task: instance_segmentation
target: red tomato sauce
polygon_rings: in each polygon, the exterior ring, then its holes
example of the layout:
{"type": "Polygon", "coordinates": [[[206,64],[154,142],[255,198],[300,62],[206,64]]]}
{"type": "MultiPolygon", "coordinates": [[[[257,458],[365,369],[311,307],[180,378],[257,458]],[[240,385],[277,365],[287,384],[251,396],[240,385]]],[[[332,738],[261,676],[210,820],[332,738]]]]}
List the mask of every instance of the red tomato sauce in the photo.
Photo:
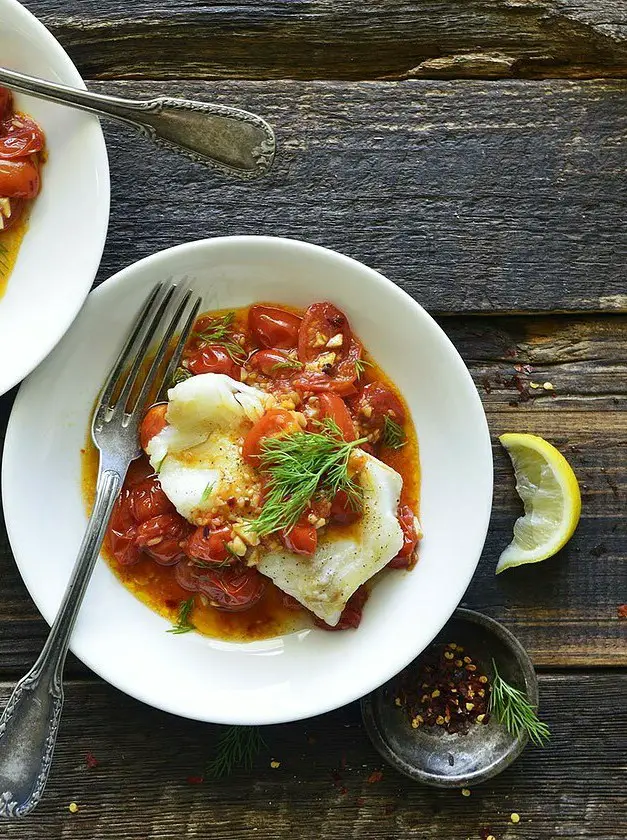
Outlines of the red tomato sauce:
{"type": "Polygon", "coordinates": [[[30,205],[40,191],[40,172],[45,153],[45,138],[39,126],[27,116],[15,111],[11,93],[0,86],[0,295],[4,292],[8,278],[14,266],[20,245],[26,231],[30,205]]]}
{"type": "MultiPolygon", "coordinates": [[[[368,437],[363,447],[399,473],[404,481],[398,516],[405,535],[405,546],[389,565],[393,569],[411,569],[417,560],[411,514],[418,516],[420,477],[418,443],[407,405],[399,391],[365,351],[343,314],[330,304],[312,304],[305,313],[276,304],[259,304],[231,312],[209,312],[200,316],[183,355],[181,376],[208,372],[223,373],[274,395],[278,407],[267,412],[243,440],[243,457],[254,466],[263,436],[288,433],[296,412],[306,419],[309,430],[325,417],[332,417],[345,440],[368,437]],[[402,431],[403,443],[388,434],[385,414],[396,421],[396,432],[402,431]]],[[[152,609],[175,623],[183,603],[191,605],[188,620],[198,632],[216,638],[237,641],[251,641],[280,635],[321,622],[260,574],[229,556],[224,546],[230,535],[229,528],[197,529],[180,517],[163,492],[145,455],[132,464],[103,547],[103,556],[121,582],[152,609]],[[190,591],[184,567],[207,578],[199,590],[190,591]],[[215,574],[205,568],[214,562],[219,565],[215,574]],[[199,572],[189,558],[199,558],[199,572]]],[[[332,502],[312,504],[311,512],[326,516],[326,529],[348,536],[358,516],[338,494],[332,502]]],[[[288,550],[305,555],[314,551],[318,533],[305,515],[290,532],[279,536],[288,550]]],[[[89,437],[83,453],[83,492],[88,511],[93,503],[98,463],[97,452],[89,437]]],[[[353,595],[336,630],[358,626],[371,582],[353,595]]],[[[163,427],[163,410],[156,407],[147,413],[142,430],[142,445],[163,427]]]]}

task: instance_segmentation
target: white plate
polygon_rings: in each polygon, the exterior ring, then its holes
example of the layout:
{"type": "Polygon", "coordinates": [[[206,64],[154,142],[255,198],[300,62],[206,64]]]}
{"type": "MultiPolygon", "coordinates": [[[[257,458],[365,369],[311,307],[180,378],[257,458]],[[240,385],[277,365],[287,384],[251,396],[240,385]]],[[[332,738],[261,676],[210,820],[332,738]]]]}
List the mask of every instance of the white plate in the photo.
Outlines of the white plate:
{"type": "MultiPolygon", "coordinates": [[[[46,135],[48,159],[42,171],[42,191],[34,203],[29,226],[5,294],[0,299],[0,394],[4,393],[30,373],[57,343],[73,321],[92,285],[104,247],[109,215],[109,168],[104,138],[97,118],[65,107],[15,93],[17,107],[31,115],[42,127],[46,135]]],[[[15,0],[0,0],[0,63],[13,70],[78,87],[85,87],[78,72],[64,50],[43,25],[15,0]]]]}
{"type": "Polygon", "coordinates": [[[297,241],[262,237],[231,237],[191,243],[163,251],[124,270],[93,291],[78,319],[53,353],[22,387],[16,400],[6,436],[2,479],[3,501],[9,538],[23,579],[45,619],[51,622],[59,605],[85,525],[80,483],[80,457],[93,403],[124,334],[147,290],[163,277],[188,275],[204,296],[204,308],[239,307],[262,299],[304,307],[313,301],[329,299],[346,312],[357,334],[406,396],[418,433],[423,474],[421,518],[425,533],[418,565],[411,573],[390,574],[376,585],[359,630],[333,633],[315,629],[251,644],[222,643],[194,634],[176,636],[165,632],[169,624],[130,595],[103,562],[98,563],[73,635],[72,651],[96,672],[123,691],[154,706],[191,718],[223,723],[260,724],[283,722],[323,713],[362,696],[398,672],[424,648],[449,618],[462,596],[477,565],[487,530],[492,494],[492,462],[489,435],[480,399],[464,364],[443,331],[420,306],[380,274],[342,255],[297,241]]]}

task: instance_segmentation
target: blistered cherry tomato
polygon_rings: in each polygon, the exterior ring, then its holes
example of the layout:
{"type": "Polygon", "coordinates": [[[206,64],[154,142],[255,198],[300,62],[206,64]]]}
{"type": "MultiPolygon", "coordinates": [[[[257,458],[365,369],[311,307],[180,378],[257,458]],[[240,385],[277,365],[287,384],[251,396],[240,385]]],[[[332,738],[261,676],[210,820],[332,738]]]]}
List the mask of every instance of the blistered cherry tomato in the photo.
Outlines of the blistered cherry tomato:
{"type": "Polygon", "coordinates": [[[272,378],[287,378],[302,369],[302,364],[288,355],[288,353],[280,350],[266,349],[262,349],[257,351],[251,355],[247,362],[248,366],[255,370],[259,371],[265,375],[272,378]]]}
{"type": "Polygon", "coordinates": [[[299,330],[302,319],[293,313],[283,309],[261,305],[255,305],[250,308],[248,318],[249,329],[258,343],[263,347],[269,348],[288,349],[295,348],[298,342],[299,330]]]}
{"type": "Polygon", "coordinates": [[[298,339],[298,352],[301,362],[311,362],[322,354],[333,352],[339,360],[346,355],[352,335],[347,318],[339,309],[329,302],[319,302],[309,306],[305,313],[300,327],[298,339]],[[327,347],[327,343],[333,339],[335,346],[327,347]]]}
{"type": "Polygon", "coordinates": [[[403,532],[403,545],[397,556],[390,561],[388,565],[391,568],[408,568],[413,565],[415,548],[418,542],[418,537],[415,524],[414,514],[410,507],[406,505],[399,506],[398,517],[399,523],[403,532]]]}
{"type": "Polygon", "coordinates": [[[365,385],[356,405],[356,411],[360,421],[365,426],[371,428],[382,428],[386,415],[401,426],[405,421],[405,411],[401,402],[391,389],[382,383],[376,381],[365,385]]]}
{"type": "Polygon", "coordinates": [[[212,606],[220,610],[231,612],[237,612],[247,610],[259,601],[263,595],[267,580],[255,568],[239,565],[213,570],[203,570],[198,577],[198,590],[207,596],[212,606]]]}
{"type": "Polygon", "coordinates": [[[338,624],[332,627],[317,617],[315,621],[316,626],[329,631],[337,631],[349,629],[356,629],[359,625],[361,621],[364,606],[369,596],[369,593],[366,587],[362,585],[353,594],[348,601],[342,613],[338,624]]]}
{"type": "Polygon", "coordinates": [[[198,578],[202,571],[201,567],[195,564],[190,560],[182,560],[175,565],[175,581],[184,589],[191,592],[195,592],[199,591],[198,586],[198,578]]]}
{"type": "Polygon", "coordinates": [[[132,565],[140,560],[141,553],[135,542],[137,525],[131,512],[130,499],[131,490],[124,488],[115,504],[110,520],[106,536],[106,543],[111,553],[121,566],[132,565]]]}
{"type": "Polygon", "coordinates": [[[167,404],[157,404],[149,408],[142,421],[140,428],[140,442],[142,449],[146,450],[149,442],[155,436],[160,433],[167,424],[165,416],[167,411],[167,404]]]}
{"type": "Polygon", "coordinates": [[[228,551],[227,544],[232,538],[232,532],[230,528],[226,527],[211,529],[207,526],[201,526],[196,528],[188,539],[185,551],[189,557],[208,563],[223,564],[229,562],[236,562],[237,558],[228,551]]]}
{"type": "Polygon", "coordinates": [[[272,409],[264,414],[253,426],[245,437],[242,449],[242,457],[250,463],[257,464],[266,438],[280,436],[300,430],[300,426],[292,413],[284,409],[272,409]]]}
{"type": "Polygon", "coordinates": [[[305,370],[293,379],[294,388],[304,391],[310,391],[315,393],[332,392],[344,397],[353,395],[357,393],[356,382],[358,375],[358,369],[357,364],[362,352],[361,344],[351,336],[346,347],[340,348],[341,352],[332,351],[336,354],[335,361],[331,364],[323,364],[319,370],[305,370]]]}
{"type": "Polygon", "coordinates": [[[137,529],[136,545],[161,565],[172,565],[184,556],[183,546],[189,531],[188,523],[178,513],[169,513],[156,516],[143,522],[137,529]]]}
{"type": "Polygon", "coordinates": [[[13,160],[0,158],[0,196],[12,198],[17,197],[29,199],[36,197],[39,192],[40,185],[39,168],[36,162],[29,158],[13,160]]]}
{"type": "Polygon", "coordinates": [[[356,439],[354,424],[349,411],[343,399],[336,394],[328,392],[319,394],[319,405],[322,418],[328,418],[335,422],[339,429],[343,437],[347,441],[352,441],[356,439]]]}
{"type": "Polygon", "coordinates": [[[6,119],[0,126],[0,158],[5,159],[21,158],[42,150],[44,146],[44,136],[39,126],[31,119],[22,115],[13,115],[11,119],[6,119]]]}
{"type": "Polygon", "coordinates": [[[298,523],[289,530],[283,530],[280,535],[283,543],[287,550],[293,553],[301,555],[310,556],[314,554],[317,547],[317,529],[312,525],[303,517],[298,523]]]}
{"type": "Polygon", "coordinates": [[[350,503],[349,498],[344,490],[339,490],[332,501],[330,515],[331,521],[343,525],[351,524],[357,521],[361,516],[361,512],[350,503]]]}
{"type": "Polygon", "coordinates": [[[10,91],[6,88],[0,87],[0,119],[3,119],[5,115],[9,112],[11,106],[12,100],[12,96],[10,91]]]}
{"type": "Polygon", "coordinates": [[[174,506],[164,493],[156,476],[151,476],[133,485],[129,494],[129,506],[136,523],[142,523],[154,517],[174,512],[174,506]]]}
{"type": "Polygon", "coordinates": [[[241,367],[238,365],[221,345],[210,345],[197,350],[191,355],[187,357],[186,363],[187,367],[193,374],[214,373],[224,374],[238,381],[240,380],[241,367]]]}

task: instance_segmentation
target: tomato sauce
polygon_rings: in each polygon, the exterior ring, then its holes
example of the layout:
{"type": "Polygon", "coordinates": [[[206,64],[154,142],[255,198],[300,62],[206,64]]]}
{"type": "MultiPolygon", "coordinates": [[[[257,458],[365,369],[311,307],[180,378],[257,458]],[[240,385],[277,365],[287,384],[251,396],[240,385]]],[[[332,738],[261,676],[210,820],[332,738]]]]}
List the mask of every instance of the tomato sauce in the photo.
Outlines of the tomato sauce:
{"type": "MultiPolygon", "coordinates": [[[[331,332],[346,336],[333,357],[326,345],[341,341],[319,330],[321,321],[306,317],[322,303],[308,308],[304,323],[307,330],[307,347],[302,348],[302,312],[276,304],[260,304],[234,311],[205,313],[198,319],[183,356],[183,374],[209,372],[224,373],[274,395],[279,406],[274,413],[293,414],[295,410],[315,424],[322,417],[332,415],[346,440],[352,433],[369,439],[363,446],[399,473],[403,480],[398,521],[409,520],[419,512],[420,469],[417,438],[406,403],[396,387],[362,347],[337,309],[323,310],[331,319],[331,332]],[[380,412],[382,408],[400,421],[404,441],[396,448],[388,444],[380,412]],[[202,335],[221,338],[211,344],[201,339],[202,335]],[[361,360],[357,378],[353,370],[357,355],[361,360]],[[215,327],[227,323],[227,330],[215,327]],[[322,353],[322,365],[315,366],[322,353]]],[[[148,606],[175,624],[182,604],[192,599],[188,619],[197,631],[208,636],[233,641],[251,641],[286,634],[311,625],[313,617],[268,580],[261,598],[236,612],[216,609],[202,591],[193,593],[179,584],[176,571],[179,553],[175,543],[171,565],[162,565],[135,546],[128,548],[111,538],[111,526],[103,551],[104,558],[123,585],[148,606]],[[118,559],[131,557],[128,565],[118,559]]],[[[83,493],[88,512],[93,505],[98,463],[98,454],[89,437],[83,453],[83,493]]],[[[131,465],[122,495],[146,479],[159,483],[145,455],[131,465]]],[[[368,590],[363,587],[351,599],[338,628],[357,627],[368,590]]],[[[310,552],[312,525],[304,524],[305,531],[297,540],[299,524],[283,539],[290,550],[310,552]]],[[[406,540],[406,546],[390,564],[393,569],[411,569],[415,562],[414,542],[406,540]]],[[[143,444],[163,427],[163,412],[148,413],[141,436],[143,444]]],[[[347,537],[357,525],[339,516],[325,528],[347,537]]],[[[160,506],[153,512],[168,515],[169,499],[159,502],[153,494],[147,503],[160,506]]],[[[244,458],[252,450],[248,435],[243,446],[244,458]]],[[[192,532],[194,526],[183,523],[192,532]]]]}

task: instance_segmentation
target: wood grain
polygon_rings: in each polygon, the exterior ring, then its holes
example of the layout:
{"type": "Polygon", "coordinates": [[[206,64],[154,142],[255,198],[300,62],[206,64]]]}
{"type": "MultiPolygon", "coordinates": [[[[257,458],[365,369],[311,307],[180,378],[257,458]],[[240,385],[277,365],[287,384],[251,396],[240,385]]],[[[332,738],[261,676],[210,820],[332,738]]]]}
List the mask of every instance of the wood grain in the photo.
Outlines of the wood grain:
{"type": "Polygon", "coordinates": [[[305,239],[340,250],[382,271],[430,310],[445,313],[481,311],[627,310],[627,296],[620,269],[627,257],[627,229],[618,223],[627,209],[627,182],[623,176],[627,141],[627,82],[438,82],[412,81],[393,83],[334,84],[286,82],[250,83],[135,83],[97,84],[92,87],[138,96],[169,92],[236,104],[262,113],[275,127],[280,147],[275,169],[268,178],[243,186],[174,154],[153,151],[145,140],[136,138],[128,128],[107,127],[113,191],[110,231],[99,279],[161,248],[202,237],[236,233],[282,235],[305,239]]]}
{"type": "MultiPolygon", "coordinates": [[[[145,706],[100,683],[69,683],[66,692],[66,709],[50,781],[43,801],[33,817],[3,825],[3,837],[27,840],[183,840],[212,837],[218,840],[246,840],[258,836],[280,840],[298,835],[303,840],[344,840],[348,838],[408,838],[460,840],[486,838],[488,827],[498,840],[550,838],[625,840],[619,821],[627,803],[619,775],[627,729],[623,708],[627,677],[618,674],[590,675],[541,675],[540,680],[541,713],[553,732],[549,746],[543,750],[528,748],[513,766],[498,777],[472,790],[470,798],[457,791],[438,791],[418,785],[383,765],[362,728],[357,704],[310,721],[263,729],[266,745],[251,772],[240,770],[225,780],[192,784],[187,779],[200,776],[214,749],[219,728],[176,718],[145,706]],[[383,767],[383,779],[376,784],[367,781],[372,771],[383,767]],[[86,766],[88,752],[99,762],[94,769],[86,766]],[[521,815],[518,826],[509,821],[512,811],[521,815]],[[80,807],[75,815],[67,809],[72,800],[80,807]],[[269,767],[272,757],[281,762],[278,769],[269,767]]],[[[10,686],[0,686],[3,703],[10,686]]]]}
{"type": "MultiPolygon", "coordinates": [[[[484,402],[494,442],[495,484],[493,516],[483,556],[463,603],[503,620],[528,648],[537,665],[548,667],[627,666],[627,624],[618,620],[617,607],[627,601],[627,518],[625,514],[627,487],[627,316],[605,317],[499,318],[444,318],[441,322],[469,365],[484,402]],[[494,575],[497,557],[511,538],[512,526],[522,507],[515,491],[511,466],[496,437],[507,430],[538,433],[556,444],[566,454],[580,480],[583,497],[582,519],[575,537],[559,555],[547,562],[494,575]],[[528,382],[552,383],[555,390],[531,389],[528,382]],[[516,369],[531,364],[529,374],[516,369]],[[523,381],[523,395],[518,391],[518,383],[523,381]]],[[[0,674],[18,675],[33,660],[42,645],[46,628],[27,594],[13,561],[4,527],[0,531],[0,578],[3,584],[0,605],[0,674]]],[[[7,417],[11,396],[2,398],[0,416],[7,417]]],[[[69,673],[84,673],[84,669],[73,661],[69,673]]]]}
{"type": "Polygon", "coordinates": [[[575,76],[625,75],[627,71],[627,10],[623,0],[422,0],[418,3],[407,0],[289,0],[243,0],[235,4],[186,0],[157,4],[149,0],[136,0],[130,5],[114,0],[28,0],[27,4],[64,44],[84,75],[94,78],[117,78],[362,79],[403,78],[414,75],[432,77],[575,76]]]}

